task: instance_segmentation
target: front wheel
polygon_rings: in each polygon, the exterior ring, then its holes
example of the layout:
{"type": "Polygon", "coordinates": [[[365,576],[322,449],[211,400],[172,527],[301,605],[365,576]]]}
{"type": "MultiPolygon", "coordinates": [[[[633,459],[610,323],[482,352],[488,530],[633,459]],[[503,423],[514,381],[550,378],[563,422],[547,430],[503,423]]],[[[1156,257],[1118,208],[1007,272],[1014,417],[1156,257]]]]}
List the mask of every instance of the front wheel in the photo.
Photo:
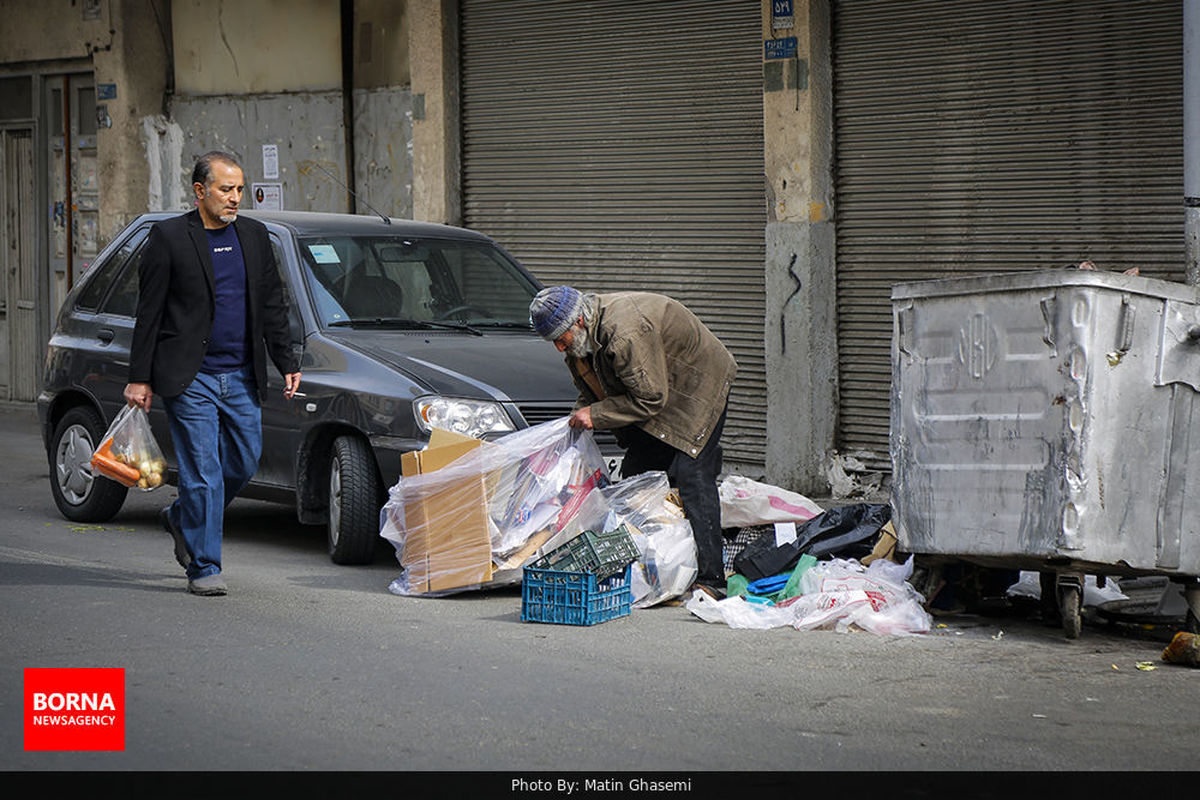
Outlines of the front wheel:
{"type": "Polygon", "coordinates": [[[89,407],[81,406],[68,410],[54,429],[48,450],[51,492],[56,505],[63,516],[71,521],[89,523],[101,523],[110,520],[121,508],[128,492],[127,487],[109,479],[92,473],[89,459],[107,429],[98,413],[89,407]]]}
{"type": "Polygon", "coordinates": [[[1082,589],[1079,585],[1067,584],[1059,584],[1058,593],[1063,630],[1067,639],[1077,639],[1080,635],[1082,628],[1081,608],[1082,604],[1082,589]]]}
{"type": "Polygon", "coordinates": [[[343,436],[334,440],[330,465],[327,532],[330,557],[334,563],[345,565],[372,563],[379,536],[380,484],[375,468],[373,456],[367,443],[359,437],[343,436]]]}

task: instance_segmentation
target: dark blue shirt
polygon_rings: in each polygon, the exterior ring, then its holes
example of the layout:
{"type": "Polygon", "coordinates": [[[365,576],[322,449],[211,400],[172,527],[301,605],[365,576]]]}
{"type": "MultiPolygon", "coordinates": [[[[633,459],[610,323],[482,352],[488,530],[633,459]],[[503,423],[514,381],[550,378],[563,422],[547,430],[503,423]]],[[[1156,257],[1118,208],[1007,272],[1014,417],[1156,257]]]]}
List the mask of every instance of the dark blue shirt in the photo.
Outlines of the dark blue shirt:
{"type": "Polygon", "coordinates": [[[215,295],[213,322],[206,353],[200,371],[211,374],[237,371],[248,363],[249,345],[247,306],[246,273],[242,250],[233,225],[229,224],[220,229],[206,231],[211,246],[215,295]]]}

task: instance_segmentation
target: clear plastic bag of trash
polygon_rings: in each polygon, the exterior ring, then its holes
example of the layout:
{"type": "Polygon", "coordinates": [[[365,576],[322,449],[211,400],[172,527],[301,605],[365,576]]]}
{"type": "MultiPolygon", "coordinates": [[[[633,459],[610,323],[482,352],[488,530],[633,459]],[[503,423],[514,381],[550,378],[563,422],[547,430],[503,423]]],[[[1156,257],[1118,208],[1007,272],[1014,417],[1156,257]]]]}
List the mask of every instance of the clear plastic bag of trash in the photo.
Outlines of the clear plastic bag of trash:
{"type": "Polygon", "coordinates": [[[612,513],[625,522],[640,553],[631,575],[632,606],[636,608],[646,608],[679,596],[692,584],[698,571],[696,548],[691,526],[675,498],[665,472],[653,471],[620,481],[602,490],[601,494],[611,505],[612,513]]]}
{"type": "Polygon", "coordinates": [[[436,432],[427,450],[405,456],[402,478],[391,488],[380,517],[380,535],[392,542],[405,573],[388,587],[395,594],[439,596],[469,589],[520,582],[521,566],[540,555],[547,544],[566,528],[592,494],[609,483],[606,466],[590,432],[570,428],[565,417],[518,431],[491,442],[436,432]]]}
{"type": "Polygon", "coordinates": [[[705,621],[720,622],[739,628],[765,628],[789,625],[799,630],[830,629],[845,633],[852,625],[879,635],[912,635],[929,632],[933,621],[923,607],[923,599],[908,582],[914,568],[911,556],[904,565],[879,558],[866,568],[854,560],[837,559],[818,563],[804,571],[799,582],[802,594],[774,604],[753,602],[744,596],[732,597],[717,601],[697,590],[686,605],[687,609],[705,621]]]}
{"type": "Polygon", "coordinates": [[[785,602],[794,611],[795,619],[793,626],[798,629],[833,628],[843,633],[853,625],[873,633],[884,635],[908,635],[929,632],[933,621],[923,607],[924,599],[908,582],[913,570],[913,556],[903,565],[884,559],[874,560],[868,568],[853,559],[836,559],[819,563],[803,574],[800,581],[802,595],[785,602]]]}
{"type": "Polygon", "coordinates": [[[683,594],[697,575],[697,554],[691,527],[674,495],[665,472],[651,471],[616,482],[588,496],[583,502],[579,512],[559,535],[545,545],[547,550],[581,530],[610,531],[624,524],[639,551],[639,556],[631,572],[631,594],[633,608],[647,608],[683,594]]]}

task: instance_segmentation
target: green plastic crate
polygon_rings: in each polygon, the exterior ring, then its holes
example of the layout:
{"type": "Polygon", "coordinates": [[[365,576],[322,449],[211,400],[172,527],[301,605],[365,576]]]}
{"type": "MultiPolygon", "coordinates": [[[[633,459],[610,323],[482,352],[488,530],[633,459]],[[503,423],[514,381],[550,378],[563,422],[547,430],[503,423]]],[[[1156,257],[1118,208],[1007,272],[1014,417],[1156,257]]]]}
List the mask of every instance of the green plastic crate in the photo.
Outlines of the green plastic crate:
{"type": "Polygon", "coordinates": [[[600,580],[621,572],[627,565],[637,560],[639,553],[625,526],[621,525],[612,531],[605,533],[598,533],[589,530],[570,540],[527,566],[536,569],[594,574],[600,580]]]}

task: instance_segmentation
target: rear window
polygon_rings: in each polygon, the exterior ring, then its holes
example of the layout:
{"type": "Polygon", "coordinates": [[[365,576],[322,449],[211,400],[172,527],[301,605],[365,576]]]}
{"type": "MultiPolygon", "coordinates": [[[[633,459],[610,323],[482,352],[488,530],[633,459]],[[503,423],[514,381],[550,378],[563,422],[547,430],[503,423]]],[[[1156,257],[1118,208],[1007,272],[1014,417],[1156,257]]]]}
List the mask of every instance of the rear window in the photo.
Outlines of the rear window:
{"type": "MultiPolygon", "coordinates": [[[[134,255],[138,253],[148,234],[149,226],[145,226],[134,232],[109,259],[98,265],[93,265],[85,278],[87,282],[76,299],[76,308],[91,311],[97,311],[113,281],[134,255]]],[[[135,281],[135,306],[136,304],[136,279],[135,281]]]]}

